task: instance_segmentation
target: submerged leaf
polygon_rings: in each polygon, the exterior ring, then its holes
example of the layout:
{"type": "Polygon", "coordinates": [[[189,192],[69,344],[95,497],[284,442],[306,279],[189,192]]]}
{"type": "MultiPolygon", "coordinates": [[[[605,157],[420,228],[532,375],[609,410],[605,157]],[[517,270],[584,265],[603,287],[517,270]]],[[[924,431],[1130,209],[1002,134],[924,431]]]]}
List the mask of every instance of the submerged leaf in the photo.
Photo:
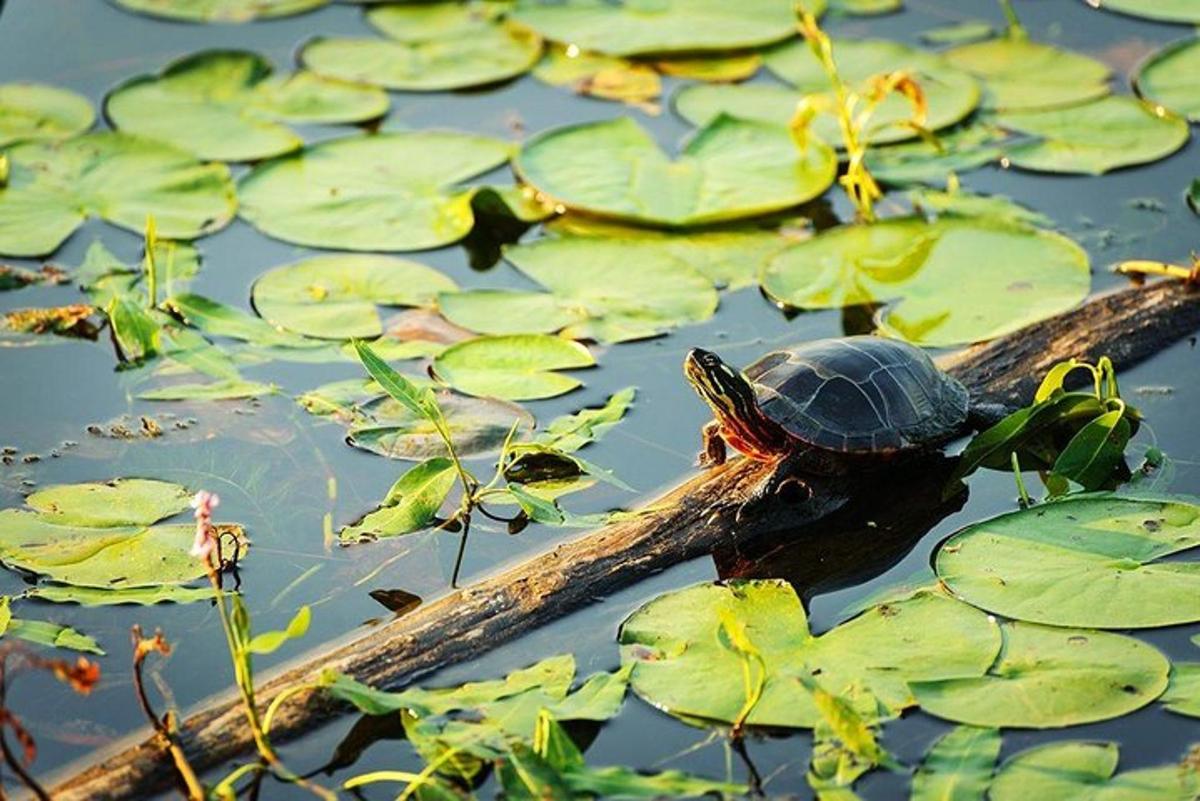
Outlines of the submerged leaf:
{"type": "Polygon", "coordinates": [[[528,400],[552,397],[566,393],[583,385],[580,380],[554,371],[591,367],[596,360],[584,346],[564,338],[536,334],[476,338],[450,347],[435,359],[434,369],[438,378],[465,394],[500,398],[510,400],[528,400]]]}
{"type": "Polygon", "coordinates": [[[252,292],[255,309],[269,323],[306,336],[330,339],[370,338],[381,335],[384,330],[376,306],[430,306],[439,292],[456,290],[455,283],[437,270],[416,262],[390,257],[348,254],[315,257],[269,270],[255,281],[252,292]]]}
{"type": "Polygon", "coordinates": [[[1200,508],[1188,502],[1107,495],[1094,495],[1067,499],[1000,516],[968,527],[944,542],[935,559],[939,578],[955,593],[974,605],[1013,618],[1054,625],[1120,629],[1163,626],[1200,620],[1200,563],[1164,559],[1200,545],[1200,508]]]}
{"type": "Polygon", "coordinates": [[[207,160],[252,161],[285,153],[303,147],[303,139],[288,127],[287,123],[351,123],[378,118],[388,111],[388,97],[380,90],[322,78],[305,71],[277,77],[270,62],[251,51],[211,50],[188,55],[169,64],[160,74],[135,77],[119,86],[105,98],[105,111],[113,126],[129,133],[160,140],[207,160]]]}
{"type": "Polygon", "coordinates": [[[824,192],[832,183],[837,162],[832,150],[815,137],[800,151],[785,127],[721,116],[695,135],[677,159],[669,159],[648,132],[629,118],[568,126],[547,131],[526,142],[514,165],[519,174],[536,188],[570,208],[610,217],[664,226],[690,226],[764,214],[796,206],[824,192]]]}
{"type": "Polygon", "coordinates": [[[65,139],[88,130],[94,122],[95,114],[89,101],[75,92],[48,85],[32,83],[0,83],[0,148],[19,142],[65,139]]]}
{"type": "Polygon", "coordinates": [[[299,58],[308,67],[321,75],[403,91],[436,91],[465,88],[499,82],[524,73],[537,61],[543,47],[539,37],[526,29],[503,21],[499,4],[476,1],[464,3],[438,2],[381,5],[368,10],[366,20],[390,38],[317,38],[303,47],[299,58]]]}
{"type": "Polygon", "coordinates": [[[225,165],[200,163],[191,156],[168,145],[115,132],[97,132],[58,142],[18,144],[6,152],[11,168],[7,184],[0,185],[0,253],[17,256],[36,256],[51,253],[87,219],[93,215],[140,234],[145,226],[147,210],[153,210],[159,236],[172,239],[193,239],[223,228],[231,220],[236,204],[234,188],[225,165]]]}
{"type": "Polygon", "coordinates": [[[238,183],[242,217],[271,237],[306,246],[364,251],[396,251],[434,248],[463,239],[475,223],[470,200],[476,191],[457,184],[506,163],[511,147],[496,139],[453,132],[413,131],[333,139],[258,165],[238,183]]]}
{"type": "Polygon", "coordinates": [[[993,219],[944,217],[933,222],[913,217],[833,228],[779,253],[769,262],[762,278],[763,289],[777,302],[803,309],[837,308],[865,304],[892,303],[878,317],[880,326],[888,333],[919,345],[940,346],[971,342],[1004,334],[1069,309],[1088,295],[1090,278],[1087,254],[1076,244],[1059,234],[993,219]],[[986,296],[988,304],[974,302],[986,296]]]}
{"type": "Polygon", "coordinates": [[[1057,173],[1101,174],[1122,167],[1156,161],[1176,152],[1186,144],[1190,135],[1187,121],[1170,113],[1161,113],[1151,104],[1128,97],[1107,97],[1096,101],[1063,109],[1001,114],[995,120],[1001,127],[1037,138],[1033,141],[1008,147],[1007,156],[1012,165],[1025,169],[1057,173]]]}
{"type": "Polygon", "coordinates": [[[138,393],[137,397],[142,400],[159,401],[217,400],[256,398],[276,393],[279,389],[275,385],[241,379],[226,379],[208,383],[184,383],[174,384],[138,393]]]}
{"type": "MultiPolygon", "coordinates": [[[[771,0],[744,0],[736,5],[720,0],[659,0],[653,3],[625,1],[612,3],[595,0],[519,0],[512,15],[514,20],[535,30],[547,39],[576,46],[583,50],[616,55],[650,55],[681,52],[723,51],[755,47],[785,39],[795,34],[795,20],[790,4],[771,0]]],[[[824,2],[809,2],[810,9],[816,13],[823,9],[824,2]]]]}

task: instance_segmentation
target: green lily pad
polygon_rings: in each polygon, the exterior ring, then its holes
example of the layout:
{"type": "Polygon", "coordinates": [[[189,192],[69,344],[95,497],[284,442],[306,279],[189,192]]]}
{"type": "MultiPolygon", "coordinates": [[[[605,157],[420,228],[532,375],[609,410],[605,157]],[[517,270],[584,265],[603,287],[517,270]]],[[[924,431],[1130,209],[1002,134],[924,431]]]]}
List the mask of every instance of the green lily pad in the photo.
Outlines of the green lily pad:
{"type": "Polygon", "coordinates": [[[1195,771],[1173,764],[1116,773],[1120,754],[1115,743],[1067,741],[1046,744],[1022,751],[1002,764],[992,782],[988,796],[991,801],[1026,801],[1030,799],[1054,799],[1058,801],[1189,801],[1197,796],[1198,786],[1195,771]]]}
{"type": "Polygon", "coordinates": [[[646,64],[615,56],[571,50],[560,45],[552,45],[532,72],[535,78],[550,85],[568,87],[579,94],[638,105],[656,100],[661,95],[662,85],[660,74],[646,64]]]}
{"type": "Polygon", "coordinates": [[[403,306],[432,306],[439,292],[456,290],[455,282],[436,270],[416,262],[390,257],[351,254],[315,257],[272,269],[260,276],[253,286],[252,297],[256,310],[269,323],[306,336],[329,339],[373,338],[382,334],[384,329],[376,305],[403,306]]]}
{"type": "Polygon", "coordinates": [[[715,83],[737,82],[749,79],[758,72],[763,62],[761,54],[757,52],[713,54],[706,56],[680,56],[658,59],[653,62],[656,69],[665,75],[678,78],[715,83]]]}
{"type": "Polygon", "coordinates": [[[1193,0],[1085,0],[1089,6],[1132,16],[1161,21],[1188,24],[1200,24],[1200,9],[1193,0]]]}
{"type": "MultiPolygon", "coordinates": [[[[746,49],[776,42],[794,35],[796,22],[791,4],[780,0],[749,0],[733,5],[723,0],[621,0],[617,2],[594,0],[519,0],[512,14],[514,20],[533,29],[547,39],[566,44],[573,44],[583,50],[622,56],[746,49]]],[[[814,14],[822,9],[824,2],[809,3],[814,14]]]]}
{"type": "Polygon", "coordinates": [[[1120,629],[1163,626],[1200,620],[1200,563],[1162,559],[1200,545],[1200,508],[1188,502],[1099,495],[1064,500],[993,518],[967,527],[946,541],[935,556],[939,578],[955,593],[972,604],[1007,617],[1054,625],[1120,629]]]}
{"type": "Polygon", "coordinates": [[[258,398],[278,392],[278,387],[272,384],[257,382],[242,379],[232,378],[206,383],[178,383],[138,393],[137,397],[142,400],[159,401],[187,401],[191,400],[208,401],[258,398]]]}
{"type": "Polygon", "coordinates": [[[834,14],[853,16],[873,16],[894,13],[903,9],[903,0],[830,0],[829,4],[830,12],[834,14]]]}
{"type": "Polygon", "coordinates": [[[688,226],[759,215],[796,206],[821,194],[832,184],[836,168],[834,151],[814,136],[804,151],[799,150],[785,127],[721,116],[694,136],[676,161],[664,154],[650,134],[630,118],[562,127],[534,137],[525,144],[515,162],[516,170],[536,188],[570,208],[604,216],[664,226],[688,226]]]}
{"type": "Polygon", "coordinates": [[[299,55],[303,64],[321,75],[403,91],[438,91],[486,85],[513,78],[531,69],[542,53],[541,39],[529,30],[503,21],[499,4],[477,1],[468,3],[442,2],[383,5],[367,11],[367,20],[390,39],[352,38],[317,38],[305,46],[299,55]]]}
{"type": "Polygon", "coordinates": [[[1001,747],[1001,735],[996,729],[967,726],[959,726],[939,738],[925,755],[913,777],[910,801],[984,801],[1001,747]]]}
{"type": "Polygon", "coordinates": [[[95,114],[91,104],[86,98],[74,92],[49,85],[30,83],[0,83],[0,148],[17,142],[65,139],[88,130],[94,122],[95,114]]]}
{"type": "Polygon", "coordinates": [[[266,19],[294,15],[324,6],[332,0],[114,0],[117,4],[130,10],[154,16],[189,22],[243,23],[256,19],[266,19]]]}
{"type": "Polygon", "coordinates": [[[303,140],[286,123],[353,123],[378,118],[387,112],[389,102],[385,93],[377,89],[331,80],[304,71],[277,77],[270,62],[253,52],[210,49],[171,62],[160,74],[139,76],[117,87],[105,100],[105,113],[114,126],[126,132],[162,141],[207,160],[250,161],[283,154],[303,147],[303,140]]]}
{"type": "Polygon", "coordinates": [[[1101,174],[1118,168],[1156,161],[1176,152],[1186,144],[1190,136],[1187,121],[1172,114],[1160,114],[1152,104],[1127,97],[1107,97],[1092,102],[1063,109],[1001,114],[995,120],[1001,127],[1038,138],[1033,141],[1012,146],[1007,151],[1008,160],[1015,166],[1032,170],[1059,173],[1101,174]]]}
{"type": "Polygon", "coordinates": [[[1139,640],[1111,633],[1082,629],[1065,629],[1011,621],[1002,625],[1004,645],[996,662],[985,676],[910,682],[910,686],[922,711],[956,722],[989,727],[1056,728],[1119,717],[1149,704],[1166,689],[1170,664],[1160,652],[1139,640]]]}
{"type": "Polygon", "coordinates": [[[889,184],[904,185],[917,183],[945,185],[949,174],[958,174],[977,169],[986,165],[1000,162],[1005,152],[1004,147],[1005,133],[991,125],[972,123],[938,134],[938,144],[921,140],[868,149],[867,166],[878,181],[889,184]]]}
{"type": "Polygon", "coordinates": [[[1077,244],[1058,234],[988,218],[943,217],[931,223],[919,218],[902,218],[833,228],[779,253],[768,264],[762,279],[763,288],[775,301],[801,309],[836,308],[864,304],[891,303],[876,316],[880,326],[890,334],[929,347],[972,342],[1004,334],[1067,310],[1085,298],[1091,285],[1087,255],[1077,244]]]}
{"type": "Polygon", "coordinates": [[[74,603],[90,607],[132,604],[146,606],[161,603],[187,603],[212,600],[215,594],[210,586],[190,587],[178,585],[162,585],[111,590],[93,587],[49,584],[45,584],[27,591],[23,597],[58,603],[74,603]]]}
{"type": "Polygon", "coordinates": [[[745,720],[752,725],[812,728],[823,720],[805,684],[838,694],[853,686],[878,698],[881,717],[895,716],[914,703],[906,682],[922,679],[982,676],[994,661],[1001,642],[997,626],[987,615],[937,592],[922,591],[905,600],[878,606],[822,635],[811,635],[802,605],[791,586],[780,580],[702,584],[664,595],[641,607],[623,623],[620,634],[622,664],[633,666],[631,686],[638,695],[656,707],[682,718],[732,722],[747,703],[747,688],[743,673],[743,657],[728,638],[727,627],[736,626],[761,659],[762,695],[745,720]]]}
{"type": "Polygon", "coordinates": [[[17,145],[8,150],[9,172],[7,184],[0,183],[0,255],[35,256],[51,253],[91,215],[141,234],[148,214],[154,214],[159,237],[190,240],[223,228],[232,218],[237,202],[226,166],[200,163],[191,156],[168,145],[115,132],[97,132],[58,142],[36,142],[17,145]]]}
{"type": "Polygon", "coordinates": [[[1192,37],[1175,42],[1152,54],[1140,67],[1134,79],[1134,86],[1140,96],[1152,102],[1157,103],[1194,122],[1200,122],[1200,88],[1195,77],[1200,73],[1200,38],[1192,37]]]}
{"type": "MultiPolygon", "coordinates": [[[[420,460],[447,455],[443,442],[428,419],[415,413],[390,397],[381,397],[356,406],[357,417],[348,432],[348,441],[352,446],[394,459],[420,460]]],[[[519,406],[492,399],[467,397],[449,392],[438,393],[437,399],[446,419],[456,451],[460,457],[473,457],[497,452],[515,425],[518,434],[533,429],[533,416],[519,406]]]]}
{"type": "Polygon", "coordinates": [[[505,257],[521,271],[550,290],[550,294],[523,292],[481,290],[444,294],[438,300],[443,315],[454,324],[484,334],[549,333],[562,330],[563,336],[612,343],[655,336],[678,326],[711,318],[719,300],[711,282],[681,259],[663,250],[647,248],[644,243],[562,236],[506,249],[505,257]]]}
{"type": "Polygon", "coordinates": [[[1167,689],[1159,699],[1167,710],[1190,717],[1200,717],[1200,662],[1175,662],[1172,666],[1167,689]]]}
{"type": "Polygon", "coordinates": [[[1106,65],[1092,58],[1047,44],[1033,41],[1018,35],[1010,34],[1005,36],[952,48],[943,52],[943,58],[954,66],[974,74],[985,82],[984,107],[1006,111],[1034,110],[1072,105],[1109,95],[1110,70],[1106,65]]]}
{"type": "Polygon", "coordinates": [[[566,238],[570,236],[594,238],[597,243],[618,238],[626,249],[642,248],[646,253],[631,256],[636,260],[650,257],[651,253],[668,253],[684,261],[720,289],[734,290],[757,284],[759,274],[768,259],[791,243],[807,238],[807,232],[743,227],[724,227],[716,229],[694,230],[683,233],[636,227],[575,215],[563,215],[547,223],[544,230],[549,234],[566,238]]]}
{"type": "Polygon", "coordinates": [[[475,191],[456,184],[506,163],[511,148],[499,140],[460,133],[425,131],[387,133],[338,139],[305,148],[296,154],[265,162],[246,175],[239,184],[242,217],[269,236],[306,246],[352,250],[422,250],[452,243],[464,237],[475,224],[470,201],[475,191]]]}
{"type": "Polygon", "coordinates": [[[991,23],[983,20],[967,20],[938,26],[921,32],[920,37],[922,41],[932,44],[942,44],[947,45],[967,43],[994,37],[995,31],[991,23]]]}
{"type": "Polygon", "coordinates": [[[45,522],[57,525],[79,525],[91,527],[128,526],[146,526],[178,513],[189,507],[190,496],[183,486],[167,482],[143,479],[118,479],[105,483],[98,482],[52,486],[35,492],[26,498],[26,502],[45,522]]]}
{"type": "Polygon", "coordinates": [[[582,386],[582,381],[572,376],[563,375],[555,371],[590,367],[595,365],[595,359],[585,347],[565,338],[537,334],[486,337],[480,337],[451,346],[435,359],[433,368],[438,378],[464,394],[512,400],[530,400],[558,396],[582,386]]]}

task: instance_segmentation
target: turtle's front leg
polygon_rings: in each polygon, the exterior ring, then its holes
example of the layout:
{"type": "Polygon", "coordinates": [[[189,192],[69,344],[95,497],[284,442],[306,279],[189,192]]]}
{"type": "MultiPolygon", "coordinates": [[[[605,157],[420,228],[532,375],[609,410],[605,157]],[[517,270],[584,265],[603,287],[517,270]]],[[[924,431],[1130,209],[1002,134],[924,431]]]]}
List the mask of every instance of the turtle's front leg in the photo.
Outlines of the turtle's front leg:
{"type": "Polygon", "coordinates": [[[726,444],[721,435],[719,422],[712,420],[701,428],[703,449],[699,455],[698,462],[699,466],[704,468],[722,465],[726,460],[726,444]]]}

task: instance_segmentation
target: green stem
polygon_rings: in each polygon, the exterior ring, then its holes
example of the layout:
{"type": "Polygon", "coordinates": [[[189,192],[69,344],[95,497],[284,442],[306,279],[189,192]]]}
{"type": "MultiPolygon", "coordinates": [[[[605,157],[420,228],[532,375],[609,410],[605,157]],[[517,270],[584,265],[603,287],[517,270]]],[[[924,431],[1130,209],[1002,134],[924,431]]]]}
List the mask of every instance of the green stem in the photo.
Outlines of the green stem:
{"type": "Polygon", "coordinates": [[[1014,38],[1026,38],[1027,34],[1025,29],[1021,23],[1012,5],[1011,0],[999,0],[1004,15],[1008,24],[1007,35],[1014,38]]]}

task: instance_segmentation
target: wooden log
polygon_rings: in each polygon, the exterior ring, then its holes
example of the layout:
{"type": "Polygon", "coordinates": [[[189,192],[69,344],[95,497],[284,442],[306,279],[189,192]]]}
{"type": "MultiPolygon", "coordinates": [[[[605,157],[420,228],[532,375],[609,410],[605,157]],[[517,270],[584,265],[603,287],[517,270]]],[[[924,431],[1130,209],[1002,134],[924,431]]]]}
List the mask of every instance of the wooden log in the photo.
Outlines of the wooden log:
{"type": "MultiPolygon", "coordinates": [[[[648,505],[659,510],[562,542],[549,551],[509,567],[379,627],[307,655],[277,670],[260,685],[259,698],[264,707],[284,689],[315,682],[324,669],[334,669],[377,687],[396,688],[443,667],[472,659],[496,646],[677,563],[708,554],[731,540],[820,519],[844,507],[854,499],[856,487],[845,479],[808,481],[811,497],[801,503],[768,505],[754,515],[738,521],[741,501],[772,476],[772,468],[739,458],[722,467],[693,476],[648,505]]],[[[1120,372],[1200,329],[1200,290],[1176,282],[1161,282],[1099,296],[1070,312],[943,359],[942,366],[965,383],[974,398],[1025,403],[1049,365],[1072,356],[1092,359],[1109,354],[1120,372]]],[[[91,765],[66,775],[51,794],[62,801],[139,798],[170,785],[174,777],[170,758],[157,740],[139,734],[117,743],[91,765]]],[[[231,693],[204,703],[180,725],[185,752],[195,768],[202,771],[254,750],[242,713],[231,693]]],[[[341,710],[319,692],[299,692],[281,706],[273,724],[272,737],[276,742],[301,735],[341,710]]]]}

